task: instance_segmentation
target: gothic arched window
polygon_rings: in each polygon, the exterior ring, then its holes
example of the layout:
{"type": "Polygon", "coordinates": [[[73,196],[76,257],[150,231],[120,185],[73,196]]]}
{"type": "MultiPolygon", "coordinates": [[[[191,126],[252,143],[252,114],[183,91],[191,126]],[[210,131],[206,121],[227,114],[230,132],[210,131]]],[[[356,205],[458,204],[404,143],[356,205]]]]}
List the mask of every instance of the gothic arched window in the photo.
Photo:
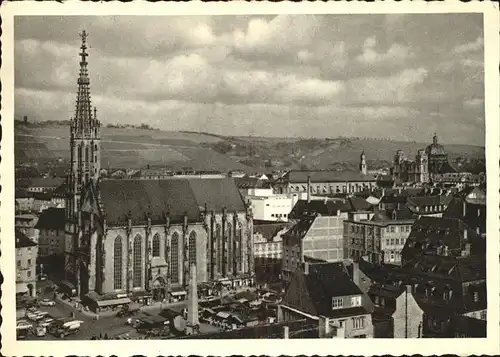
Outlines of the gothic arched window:
{"type": "Polygon", "coordinates": [[[154,235],[152,245],[152,256],[155,257],[160,257],[160,237],[158,233],[154,235]]]}
{"type": "Polygon", "coordinates": [[[179,235],[176,231],[172,236],[171,243],[171,282],[175,284],[179,282],[179,235]]]}
{"type": "Polygon", "coordinates": [[[196,264],[196,233],[197,232],[193,231],[190,233],[189,240],[189,266],[191,269],[192,264],[196,264]]]}
{"type": "Polygon", "coordinates": [[[88,163],[89,161],[89,149],[87,145],[85,148],[85,162],[88,163]]]}
{"type": "Polygon", "coordinates": [[[221,234],[221,225],[217,223],[216,228],[216,259],[218,271],[221,269],[221,260],[222,254],[221,255],[222,246],[221,248],[222,243],[221,234]]]}
{"type": "Polygon", "coordinates": [[[115,238],[114,245],[114,288],[115,290],[122,289],[122,257],[123,251],[122,244],[122,240],[121,236],[119,236],[115,238]]]}
{"type": "Polygon", "coordinates": [[[142,238],[139,234],[134,238],[133,247],[133,287],[141,287],[142,285],[142,238]]]}
{"type": "Polygon", "coordinates": [[[226,241],[227,249],[227,259],[228,267],[231,266],[233,250],[232,243],[233,245],[233,236],[232,238],[233,232],[232,226],[229,222],[227,225],[227,243],[226,241]]]}

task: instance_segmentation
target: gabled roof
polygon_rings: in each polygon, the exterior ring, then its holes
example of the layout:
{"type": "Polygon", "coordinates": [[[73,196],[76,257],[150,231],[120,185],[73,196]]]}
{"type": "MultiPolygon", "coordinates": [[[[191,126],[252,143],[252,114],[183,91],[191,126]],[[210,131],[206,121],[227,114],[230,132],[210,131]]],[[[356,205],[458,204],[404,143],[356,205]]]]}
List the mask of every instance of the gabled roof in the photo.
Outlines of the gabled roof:
{"type": "Polygon", "coordinates": [[[29,238],[23,233],[20,231],[16,229],[15,232],[16,243],[15,244],[16,249],[21,248],[32,247],[37,245],[34,241],[29,238]]]}
{"type": "Polygon", "coordinates": [[[36,225],[35,226],[36,229],[43,229],[64,230],[65,226],[65,208],[54,208],[52,207],[47,209],[42,212],[36,225]]]}
{"type": "Polygon", "coordinates": [[[358,171],[299,171],[291,170],[283,177],[284,181],[291,183],[306,183],[309,176],[312,183],[321,182],[367,182],[376,181],[375,177],[371,175],[364,175],[358,171]]]}
{"type": "Polygon", "coordinates": [[[30,187],[44,187],[46,188],[57,187],[63,184],[65,180],[64,178],[56,177],[47,178],[43,178],[39,177],[40,178],[34,178],[30,179],[29,186],[30,187]]]}
{"type": "Polygon", "coordinates": [[[257,233],[262,235],[266,240],[271,241],[272,241],[275,236],[281,231],[291,225],[288,223],[275,223],[259,224],[255,224],[254,222],[253,229],[255,235],[257,233]]]}
{"type": "Polygon", "coordinates": [[[420,213],[424,213],[424,207],[437,206],[439,212],[443,212],[447,207],[453,198],[451,196],[441,195],[434,196],[429,196],[409,197],[407,203],[408,208],[413,212],[420,213]],[[442,209],[438,207],[443,206],[442,209]]]}
{"type": "Polygon", "coordinates": [[[482,254],[485,250],[485,242],[475,231],[470,229],[465,223],[460,220],[451,218],[431,217],[421,217],[413,224],[411,232],[402,251],[403,260],[421,254],[434,254],[436,247],[447,246],[451,256],[460,256],[466,242],[471,243],[471,254],[482,254]],[[467,238],[463,237],[466,230],[467,238]]]}
{"type": "Polygon", "coordinates": [[[200,220],[200,215],[204,210],[206,204],[209,211],[221,212],[224,207],[230,212],[241,212],[246,210],[243,200],[232,179],[201,179],[129,180],[104,180],[99,183],[100,201],[109,225],[127,223],[127,218],[130,213],[133,222],[146,222],[148,213],[151,217],[152,223],[164,223],[166,215],[169,215],[172,223],[181,222],[186,213],[189,222],[196,222],[200,220]]]}
{"type": "Polygon", "coordinates": [[[285,296],[284,304],[300,310],[317,316],[321,315],[329,317],[337,317],[367,314],[368,313],[364,307],[358,307],[334,310],[332,307],[332,298],[347,296],[362,295],[361,291],[355,283],[351,279],[343,263],[320,263],[308,265],[308,273],[299,268],[292,279],[295,280],[295,284],[290,284],[289,289],[295,289],[287,292],[285,296]],[[308,298],[308,302],[295,298],[297,294],[306,294],[308,298]],[[304,288],[306,291],[299,291],[304,288]]]}
{"type": "Polygon", "coordinates": [[[287,231],[282,235],[283,239],[289,239],[293,240],[298,239],[302,239],[307,233],[314,221],[314,218],[304,218],[300,220],[287,231]]]}
{"type": "Polygon", "coordinates": [[[350,205],[341,200],[310,200],[309,202],[306,200],[299,200],[294,206],[292,210],[289,215],[289,219],[299,219],[304,216],[317,215],[319,214],[323,216],[333,216],[337,215],[337,211],[343,212],[347,212],[351,209],[350,205]]]}

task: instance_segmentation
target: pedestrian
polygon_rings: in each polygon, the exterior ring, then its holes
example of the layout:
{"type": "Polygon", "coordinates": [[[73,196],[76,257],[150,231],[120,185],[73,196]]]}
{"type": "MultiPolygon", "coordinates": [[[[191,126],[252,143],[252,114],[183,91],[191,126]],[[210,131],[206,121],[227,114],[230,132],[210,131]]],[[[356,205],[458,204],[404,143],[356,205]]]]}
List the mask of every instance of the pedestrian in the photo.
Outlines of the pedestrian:
{"type": "Polygon", "coordinates": [[[106,340],[108,340],[108,336],[106,332],[104,338],[106,340]]]}

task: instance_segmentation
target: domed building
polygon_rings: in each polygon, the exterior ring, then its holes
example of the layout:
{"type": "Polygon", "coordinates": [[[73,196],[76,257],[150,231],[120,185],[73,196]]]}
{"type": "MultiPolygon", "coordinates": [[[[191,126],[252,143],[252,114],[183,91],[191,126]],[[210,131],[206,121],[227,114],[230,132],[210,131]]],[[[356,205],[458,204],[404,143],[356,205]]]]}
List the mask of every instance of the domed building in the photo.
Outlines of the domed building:
{"type": "Polygon", "coordinates": [[[445,150],[443,146],[438,142],[438,138],[436,134],[434,134],[433,139],[433,143],[427,146],[425,150],[428,157],[428,172],[431,174],[439,174],[444,173],[457,172],[450,165],[448,161],[448,155],[445,150]]]}

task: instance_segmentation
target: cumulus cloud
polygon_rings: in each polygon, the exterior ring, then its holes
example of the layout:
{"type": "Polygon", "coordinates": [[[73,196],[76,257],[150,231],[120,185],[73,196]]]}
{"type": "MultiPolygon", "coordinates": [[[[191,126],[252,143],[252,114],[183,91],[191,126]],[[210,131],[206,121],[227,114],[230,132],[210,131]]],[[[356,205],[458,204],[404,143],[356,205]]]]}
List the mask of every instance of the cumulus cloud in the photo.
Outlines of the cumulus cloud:
{"type": "Polygon", "coordinates": [[[459,45],[456,46],[453,51],[458,54],[466,53],[471,52],[475,52],[483,49],[484,44],[483,37],[479,37],[475,39],[475,41],[459,45]]]}
{"type": "Polygon", "coordinates": [[[241,136],[252,131],[259,135],[337,136],[350,134],[358,136],[386,136],[391,133],[402,138],[428,137],[427,133],[418,134],[418,128],[429,127],[437,121],[458,120],[463,123],[448,140],[467,141],[475,124],[478,134],[483,129],[477,118],[484,117],[481,99],[484,81],[481,18],[470,15],[457,14],[436,16],[420,15],[325,15],[141,17],[135,16],[77,17],[20,17],[15,22],[15,93],[16,115],[29,115],[41,120],[70,117],[73,113],[79,67],[79,33],[83,27],[90,33],[89,64],[92,98],[104,122],[146,123],[169,130],[197,129],[241,136]],[[421,27],[436,34],[432,37],[422,35],[421,27]]]}

